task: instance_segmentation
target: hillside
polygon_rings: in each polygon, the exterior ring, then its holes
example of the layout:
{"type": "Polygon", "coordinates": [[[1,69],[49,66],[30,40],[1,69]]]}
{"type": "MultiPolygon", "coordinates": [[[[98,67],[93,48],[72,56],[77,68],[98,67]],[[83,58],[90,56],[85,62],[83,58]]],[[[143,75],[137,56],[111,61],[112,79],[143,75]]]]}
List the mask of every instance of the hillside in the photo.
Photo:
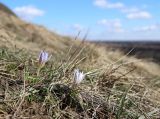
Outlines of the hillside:
{"type": "Polygon", "coordinates": [[[0,119],[10,118],[17,119],[27,118],[28,119],[49,119],[53,118],[64,119],[69,119],[73,118],[82,119],[159,119],[160,109],[160,66],[153,62],[142,59],[138,59],[132,56],[128,56],[130,52],[124,53],[119,50],[106,49],[105,47],[83,41],[69,37],[65,37],[48,30],[45,27],[26,22],[18,18],[15,14],[2,4],[0,4],[0,119]],[[39,53],[42,49],[49,53],[49,59],[45,63],[41,63],[41,57],[38,57],[39,53]],[[80,69],[84,74],[84,78],[81,83],[76,83],[76,78],[83,77],[78,74],[75,76],[75,69],[80,69]]]}
{"type": "Polygon", "coordinates": [[[70,39],[71,41],[71,38],[65,38],[55,33],[48,31],[45,27],[37,25],[34,25],[30,23],[25,22],[17,17],[14,13],[7,8],[7,7],[0,4],[0,32],[1,42],[0,46],[14,47],[15,46],[18,48],[32,49],[32,51],[37,51],[41,49],[46,49],[54,51],[60,50],[64,50],[68,44],[68,40],[65,39],[70,39]]]}

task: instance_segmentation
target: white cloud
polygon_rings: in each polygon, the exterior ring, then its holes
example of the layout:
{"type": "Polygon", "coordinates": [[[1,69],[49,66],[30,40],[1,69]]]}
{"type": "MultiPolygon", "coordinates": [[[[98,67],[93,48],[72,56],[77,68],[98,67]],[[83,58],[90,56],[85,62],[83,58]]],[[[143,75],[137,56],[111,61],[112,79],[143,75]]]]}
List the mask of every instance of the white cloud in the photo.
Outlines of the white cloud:
{"type": "Polygon", "coordinates": [[[131,13],[140,11],[137,7],[133,7],[129,8],[125,7],[122,9],[121,8],[121,12],[126,13],[131,13]]]}
{"type": "Polygon", "coordinates": [[[142,10],[136,7],[132,7],[128,8],[129,7],[123,7],[125,8],[121,9],[121,12],[125,13],[127,18],[130,19],[148,19],[152,18],[152,15],[147,11],[142,10]]]}
{"type": "Polygon", "coordinates": [[[105,7],[110,8],[123,8],[124,7],[123,3],[118,2],[116,3],[107,3],[109,4],[105,7]]]}
{"type": "Polygon", "coordinates": [[[120,32],[124,32],[124,28],[123,30],[121,22],[119,19],[107,20],[109,19],[103,19],[97,22],[99,25],[105,26],[105,28],[106,28],[108,32],[118,32],[116,33],[120,32]]]}
{"type": "Polygon", "coordinates": [[[18,7],[14,8],[14,12],[20,17],[23,19],[27,20],[31,20],[36,17],[41,16],[45,15],[44,14],[44,11],[37,8],[33,6],[29,5],[27,6],[18,7]]]}
{"type": "Polygon", "coordinates": [[[107,19],[103,19],[99,21],[98,20],[98,24],[107,26],[108,27],[113,27],[117,28],[122,26],[120,20],[118,19],[109,20],[107,19]]]}
{"type": "Polygon", "coordinates": [[[125,7],[124,6],[124,4],[120,2],[117,2],[113,3],[109,2],[106,0],[95,0],[94,3],[95,6],[102,8],[118,8],[116,9],[121,8],[125,7]]]}
{"type": "Polygon", "coordinates": [[[145,11],[134,11],[136,12],[132,12],[128,13],[126,17],[129,19],[148,19],[152,18],[152,16],[149,12],[145,11]]]}
{"type": "Polygon", "coordinates": [[[122,12],[123,13],[125,13],[127,18],[130,19],[148,19],[152,18],[152,15],[148,12],[140,9],[136,7],[128,7],[124,4],[120,2],[116,2],[114,3],[110,2],[107,0],[94,0],[94,5],[101,8],[115,8],[122,12]]]}
{"type": "Polygon", "coordinates": [[[78,36],[78,38],[83,38],[86,34],[87,32],[88,34],[88,30],[87,27],[82,25],[78,23],[74,23],[76,24],[64,24],[61,29],[57,30],[59,34],[62,34],[63,35],[75,37],[78,36]]]}
{"type": "Polygon", "coordinates": [[[113,32],[118,33],[124,33],[126,31],[122,28],[117,28],[116,30],[115,28],[113,32]]]}
{"type": "Polygon", "coordinates": [[[81,31],[85,28],[81,25],[79,24],[73,24],[71,27],[74,29],[72,30],[81,31]]]}
{"type": "Polygon", "coordinates": [[[134,31],[137,31],[140,32],[138,31],[142,32],[151,31],[160,30],[160,24],[154,24],[146,26],[145,26],[134,28],[133,32],[134,31]]]}
{"type": "Polygon", "coordinates": [[[99,6],[97,7],[105,8],[107,4],[107,1],[105,0],[95,0],[94,3],[94,5],[99,6]]]}

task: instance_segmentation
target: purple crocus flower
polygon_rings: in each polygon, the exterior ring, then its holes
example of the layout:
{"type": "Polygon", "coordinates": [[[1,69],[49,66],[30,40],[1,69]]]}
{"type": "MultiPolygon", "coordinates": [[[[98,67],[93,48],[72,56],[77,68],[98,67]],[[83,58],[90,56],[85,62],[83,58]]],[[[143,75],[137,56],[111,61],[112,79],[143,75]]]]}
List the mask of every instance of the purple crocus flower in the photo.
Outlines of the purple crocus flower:
{"type": "Polygon", "coordinates": [[[39,55],[39,62],[40,64],[44,64],[48,61],[48,57],[49,57],[48,53],[44,51],[41,51],[39,55]]]}

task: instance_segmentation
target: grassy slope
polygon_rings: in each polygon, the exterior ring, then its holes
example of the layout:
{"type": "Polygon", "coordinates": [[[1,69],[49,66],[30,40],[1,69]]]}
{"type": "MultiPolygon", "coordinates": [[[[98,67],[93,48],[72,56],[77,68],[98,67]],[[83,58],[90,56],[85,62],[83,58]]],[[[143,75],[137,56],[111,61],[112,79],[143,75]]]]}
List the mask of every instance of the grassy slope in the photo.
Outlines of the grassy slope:
{"type": "Polygon", "coordinates": [[[24,117],[48,119],[52,117],[55,118],[81,118],[101,118],[134,119],[141,117],[141,119],[149,118],[158,118],[160,113],[160,86],[160,73],[159,75],[160,67],[155,64],[154,63],[130,57],[118,51],[113,52],[109,50],[107,51],[102,47],[94,46],[90,44],[72,40],[71,38],[63,37],[50,32],[43,27],[26,23],[14,16],[6,14],[2,11],[0,19],[0,26],[2,26],[0,30],[0,39],[1,43],[0,56],[0,114],[1,118],[8,116],[17,118],[24,117]],[[38,52],[43,49],[46,49],[52,56],[49,62],[43,67],[37,76],[38,64],[37,58],[38,52]],[[73,71],[75,68],[79,68],[87,74],[85,80],[79,85],[75,87],[72,86],[73,82],[73,71]],[[80,105],[78,108],[74,105],[80,105]],[[57,88],[57,84],[61,86],[57,88]],[[64,109],[64,103],[66,104],[64,109]]]}

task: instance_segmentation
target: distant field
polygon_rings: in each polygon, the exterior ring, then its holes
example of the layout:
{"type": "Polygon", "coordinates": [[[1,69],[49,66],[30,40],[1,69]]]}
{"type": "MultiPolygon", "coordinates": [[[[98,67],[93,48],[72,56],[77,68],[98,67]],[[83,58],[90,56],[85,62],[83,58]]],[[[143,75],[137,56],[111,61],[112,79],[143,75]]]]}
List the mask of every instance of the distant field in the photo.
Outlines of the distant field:
{"type": "Polygon", "coordinates": [[[134,55],[139,58],[146,58],[154,61],[160,63],[160,40],[159,42],[157,41],[158,42],[153,41],[155,42],[145,41],[139,41],[131,42],[127,41],[113,42],[108,41],[110,42],[95,42],[101,45],[103,45],[107,47],[108,49],[108,47],[114,50],[115,48],[118,49],[119,49],[125,52],[126,53],[130,51],[132,51],[128,54],[130,55],[134,55]]]}

